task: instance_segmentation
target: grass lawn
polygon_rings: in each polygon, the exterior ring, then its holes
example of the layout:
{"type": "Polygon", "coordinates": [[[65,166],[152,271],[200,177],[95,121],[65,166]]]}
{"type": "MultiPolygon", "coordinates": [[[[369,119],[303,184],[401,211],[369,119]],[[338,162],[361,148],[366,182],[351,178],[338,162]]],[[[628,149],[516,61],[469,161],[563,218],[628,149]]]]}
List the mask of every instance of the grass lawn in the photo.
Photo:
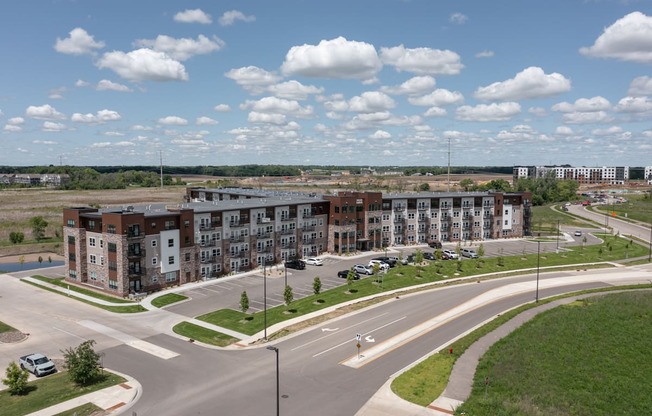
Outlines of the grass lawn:
{"type": "Polygon", "coordinates": [[[605,295],[580,301],[542,313],[493,346],[480,361],[473,384],[472,396],[457,410],[470,415],[543,415],[562,414],[585,415],[652,414],[652,362],[649,358],[649,341],[652,337],[652,294],[648,292],[629,292],[605,295]],[[490,380],[486,399],[484,379],[487,375],[490,380]]]}
{"type": "Polygon", "coordinates": [[[0,321],[0,333],[6,332],[13,331],[16,329],[0,321]]]}
{"type": "Polygon", "coordinates": [[[106,372],[103,379],[92,385],[84,387],[79,387],[70,381],[67,372],[62,372],[41,378],[28,384],[30,390],[26,395],[18,396],[11,396],[6,390],[0,391],[0,416],[8,416],[25,415],[57,404],[91,392],[115,385],[126,381],[125,379],[112,373],[106,372]]]}
{"type": "Polygon", "coordinates": [[[152,305],[158,308],[161,308],[168,305],[181,301],[188,299],[188,297],[174,293],[170,293],[158,297],[152,300],[152,305]]]}
{"type": "Polygon", "coordinates": [[[174,326],[173,331],[178,334],[204,343],[223,347],[230,345],[240,340],[224,334],[184,321],[174,326]]]}
{"type": "Polygon", "coordinates": [[[92,403],[87,403],[77,407],[57,414],[56,416],[92,416],[96,414],[101,414],[97,412],[103,412],[103,409],[97,406],[92,403]]]}
{"type": "Polygon", "coordinates": [[[72,292],[76,292],[99,299],[109,302],[116,303],[133,303],[133,301],[111,296],[89,289],[88,289],[71,284],[65,281],[64,278],[51,278],[37,275],[32,276],[32,278],[43,282],[58,286],[63,288],[68,289],[72,292]]]}
{"type": "MultiPolygon", "coordinates": [[[[457,261],[441,261],[429,263],[423,266],[401,266],[391,269],[384,278],[382,288],[380,284],[374,283],[375,277],[367,277],[354,282],[350,288],[346,285],[323,292],[317,296],[313,295],[293,301],[289,308],[282,306],[267,309],[267,327],[283,321],[347,301],[395,289],[406,288],[411,286],[458,277],[462,277],[495,272],[507,273],[514,270],[536,268],[537,264],[537,254],[530,255],[497,257],[457,261]]],[[[579,246],[565,247],[566,251],[558,253],[542,251],[540,255],[540,267],[571,265],[581,263],[602,262],[647,255],[646,249],[625,239],[604,235],[605,241],[601,244],[583,247],[579,246]]],[[[241,312],[230,309],[222,309],[197,317],[201,320],[246,334],[251,335],[263,330],[264,320],[263,312],[248,314],[245,320],[241,312]]]]}
{"type": "MultiPolygon", "coordinates": [[[[70,297],[76,300],[111,312],[120,313],[135,313],[147,311],[147,309],[140,305],[115,306],[111,306],[103,305],[88,300],[73,296],[70,297]]],[[[20,281],[30,284],[39,288],[53,292],[63,296],[67,296],[68,295],[64,292],[29,281],[22,279],[20,281]]],[[[124,301],[120,303],[126,303],[124,301]]]]}
{"type": "Polygon", "coordinates": [[[613,211],[618,219],[630,219],[644,222],[648,224],[652,223],[652,200],[650,197],[642,195],[627,195],[627,202],[610,205],[599,205],[593,206],[593,211],[600,213],[606,213],[610,216],[613,211]]]}

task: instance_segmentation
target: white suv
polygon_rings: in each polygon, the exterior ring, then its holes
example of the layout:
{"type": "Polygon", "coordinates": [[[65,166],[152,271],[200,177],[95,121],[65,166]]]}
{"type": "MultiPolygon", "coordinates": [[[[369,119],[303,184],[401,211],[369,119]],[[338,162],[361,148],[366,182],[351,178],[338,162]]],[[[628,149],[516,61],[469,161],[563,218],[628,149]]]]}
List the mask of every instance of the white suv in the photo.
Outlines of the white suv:
{"type": "Polygon", "coordinates": [[[380,260],[370,260],[368,264],[369,267],[373,268],[375,264],[378,264],[379,268],[379,270],[386,271],[390,268],[389,264],[386,263],[380,260]]]}
{"type": "Polygon", "coordinates": [[[455,251],[447,249],[443,249],[445,250],[442,250],[442,253],[446,259],[458,259],[459,257],[458,255],[455,251]]]}
{"type": "Polygon", "coordinates": [[[463,248],[461,252],[461,254],[463,257],[472,258],[477,258],[479,257],[477,253],[472,249],[467,248],[463,248]]]}

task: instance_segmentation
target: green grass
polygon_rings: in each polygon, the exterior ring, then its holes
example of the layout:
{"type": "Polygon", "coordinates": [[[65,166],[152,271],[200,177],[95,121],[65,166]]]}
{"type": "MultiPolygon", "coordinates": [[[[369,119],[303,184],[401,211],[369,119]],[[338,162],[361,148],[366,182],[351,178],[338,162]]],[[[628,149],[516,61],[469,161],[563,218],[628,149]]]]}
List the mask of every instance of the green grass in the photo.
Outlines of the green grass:
{"type": "Polygon", "coordinates": [[[31,277],[40,281],[58,286],[68,290],[83,294],[89,296],[109,302],[116,303],[133,303],[133,301],[120,298],[96,292],[96,291],[80,287],[65,281],[64,278],[51,278],[37,275],[31,277]]]}
{"type": "Polygon", "coordinates": [[[562,414],[585,415],[610,415],[623,414],[640,415],[652,413],[652,376],[652,363],[649,359],[649,341],[652,337],[652,295],[648,292],[612,294],[583,300],[542,313],[493,346],[480,361],[474,378],[472,395],[458,410],[469,415],[539,415],[562,414]],[[484,376],[490,379],[487,398],[484,397],[484,376]]]}
{"type": "Polygon", "coordinates": [[[560,203],[555,203],[542,206],[536,206],[532,207],[532,230],[535,234],[539,233],[551,235],[556,235],[558,222],[560,227],[565,226],[572,226],[577,227],[586,223],[580,217],[576,217],[556,209],[550,209],[553,207],[560,209],[560,203]]]}
{"type": "Polygon", "coordinates": [[[649,224],[652,222],[652,199],[646,196],[640,195],[633,195],[629,194],[625,196],[629,202],[610,205],[601,205],[592,207],[595,212],[600,213],[605,213],[609,215],[613,212],[616,214],[616,218],[624,220],[631,220],[640,221],[649,224]]]}
{"type": "Polygon", "coordinates": [[[11,396],[6,390],[0,391],[0,416],[8,416],[25,415],[98,390],[125,382],[125,379],[112,373],[106,372],[103,379],[92,385],[84,387],[79,387],[70,381],[67,373],[63,372],[44,377],[29,383],[29,393],[21,396],[11,396]]]}
{"type": "MultiPolygon", "coordinates": [[[[70,297],[77,301],[91,305],[111,312],[118,313],[135,313],[144,312],[148,310],[140,305],[114,306],[102,305],[98,303],[88,300],[73,296],[70,297]]],[[[67,296],[67,294],[58,290],[33,282],[27,280],[21,279],[22,282],[32,285],[41,289],[49,291],[63,296],[67,296]]]]}
{"type": "Polygon", "coordinates": [[[171,304],[188,299],[188,297],[174,293],[170,293],[158,297],[152,300],[152,305],[158,308],[161,308],[170,304],[171,304]]]}
{"type": "Polygon", "coordinates": [[[15,328],[12,327],[0,321],[0,333],[15,331],[15,328]]]}
{"type": "Polygon", "coordinates": [[[173,331],[178,334],[203,343],[222,347],[230,345],[240,340],[227,335],[190,323],[185,321],[174,326],[173,331]]]}
{"type": "MultiPolygon", "coordinates": [[[[526,255],[497,257],[461,261],[462,271],[457,270],[458,261],[443,261],[430,263],[426,266],[400,266],[389,270],[383,281],[383,288],[373,282],[374,278],[364,278],[354,283],[351,287],[354,291],[348,292],[349,287],[346,285],[323,292],[318,296],[313,295],[294,301],[291,306],[292,313],[287,313],[285,305],[267,309],[267,327],[280,322],[345,302],[395,289],[407,288],[411,286],[454,278],[489,273],[508,273],[515,270],[537,268],[537,254],[526,255]]],[[[544,248],[540,254],[540,267],[559,266],[570,268],[575,264],[614,261],[625,257],[626,253],[629,258],[646,255],[646,249],[625,239],[605,235],[606,240],[601,244],[590,246],[569,246],[559,253],[549,252],[544,248]]],[[[197,317],[201,320],[246,334],[252,335],[264,329],[263,311],[248,315],[248,320],[243,319],[243,313],[230,309],[222,309],[197,317]]]]}
{"type": "Polygon", "coordinates": [[[97,406],[92,403],[88,403],[63,412],[59,413],[54,416],[92,416],[98,414],[104,414],[98,412],[103,412],[103,409],[97,406]]]}

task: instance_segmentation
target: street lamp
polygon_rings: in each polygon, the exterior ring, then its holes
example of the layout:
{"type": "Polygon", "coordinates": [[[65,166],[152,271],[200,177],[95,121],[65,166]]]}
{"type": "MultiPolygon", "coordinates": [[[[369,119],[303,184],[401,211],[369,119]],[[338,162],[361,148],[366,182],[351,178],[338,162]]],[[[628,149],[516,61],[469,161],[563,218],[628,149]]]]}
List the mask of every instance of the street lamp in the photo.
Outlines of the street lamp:
{"type": "Polygon", "coordinates": [[[275,352],[276,354],[276,409],[276,415],[279,416],[280,414],[280,396],[279,363],[279,349],[276,347],[272,346],[268,346],[267,349],[275,352]]]}
{"type": "Polygon", "coordinates": [[[263,259],[263,266],[264,288],[264,339],[267,340],[267,306],[266,285],[266,260],[264,256],[263,259]]]}
{"type": "Polygon", "coordinates": [[[539,298],[539,278],[540,258],[540,241],[537,241],[537,263],[536,284],[536,289],[535,300],[538,304],[539,298]]]}
{"type": "Polygon", "coordinates": [[[556,248],[556,253],[560,252],[559,251],[559,246],[560,228],[560,221],[558,218],[557,225],[557,231],[556,248]]]}

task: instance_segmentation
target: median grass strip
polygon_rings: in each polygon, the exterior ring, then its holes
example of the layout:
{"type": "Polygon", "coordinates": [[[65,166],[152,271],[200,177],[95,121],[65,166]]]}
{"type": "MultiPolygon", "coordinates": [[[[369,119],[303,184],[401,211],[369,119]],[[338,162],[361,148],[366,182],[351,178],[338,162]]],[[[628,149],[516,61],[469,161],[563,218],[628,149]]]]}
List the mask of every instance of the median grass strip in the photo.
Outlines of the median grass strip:
{"type": "Polygon", "coordinates": [[[133,301],[123,299],[104,294],[93,290],[80,287],[65,281],[63,278],[51,278],[39,275],[32,276],[32,278],[43,282],[58,286],[71,291],[82,294],[102,300],[109,302],[116,303],[133,303],[133,301]]]}
{"type": "Polygon", "coordinates": [[[169,293],[158,297],[152,300],[152,305],[158,308],[161,308],[168,305],[188,299],[188,297],[174,293],[169,293]]]}
{"type": "Polygon", "coordinates": [[[0,333],[15,331],[15,328],[12,327],[0,321],[0,333]]]}
{"type": "MultiPolygon", "coordinates": [[[[646,249],[625,239],[604,234],[603,243],[590,246],[565,246],[559,253],[542,246],[541,254],[527,254],[455,261],[444,261],[428,262],[418,266],[399,266],[390,270],[382,279],[382,283],[377,281],[378,276],[366,277],[354,282],[351,286],[345,285],[325,291],[318,295],[313,295],[293,301],[288,309],[285,305],[267,309],[267,323],[268,327],[274,324],[348,301],[372,295],[380,295],[384,292],[437,281],[489,273],[507,273],[516,270],[537,268],[537,256],[541,268],[556,266],[573,269],[575,264],[584,263],[600,263],[617,260],[626,257],[636,257],[646,254],[646,249]]],[[[230,309],[223,309],[208,313],[197,318],[206,322],[234,330],[241,333],[252,335],[262,330],[264,326],[264,312],[246,314],[230,309]]],[[[584,269],[586,266],[576,266],[584,269]]]]}
{"type": "Polygon", "coordinates": [[[652,337],[652,294],[648,292],[629,292],[589,298],[542,313],[490,348],[478,365],[471,396],[457,411],[468,414],[507,415],[540,414],[608,415],[623,414],[640,415],[652,413],[652,376],[652,362],[649,358],[649,341],[652,337]],[[484,376],[490,377],[486,398],[484,376]]]}
{"type": "Polygon", "coordinates": [[[183,321],[173,327],[173,331],[178,334],[203,343],[222,347],[230,345],[240,340],[239,339],[187,322],[183,321]]]}
{"type": "MultiPolygon", "coordinates": [[[[140,305],[132,305],[120,306],[104,305],[88,300],[73,296],[69,297],[77,301],[91,305],[111,312],[118,313],[135,313],[144,312],[148,310],[140,305]]],[[[67,296],[67,294],[58,290],[27,280],[21,279],[22,282],[32,285],[41,289],[49,291],[63,296],[67,296]]]]}
{"type": "Polygon", "coordinates": [[[92,403],[88,403],[63,412],[59,413],[54,416],[90,416],[103,415],[105,410],[97,406],[92,403]]]}
{"type": "Polygon", "coordinates": [[[80,387],[71,382],[66,372],[56,373],[28,383],[28,393],[24,395],[11,396],[7,390],[0,391],[0,416],[7,416],[26,415],[86,394],[125,382],[124,378],[109,372],[105,372],[101,379],[90,386],[80,387]]]}

